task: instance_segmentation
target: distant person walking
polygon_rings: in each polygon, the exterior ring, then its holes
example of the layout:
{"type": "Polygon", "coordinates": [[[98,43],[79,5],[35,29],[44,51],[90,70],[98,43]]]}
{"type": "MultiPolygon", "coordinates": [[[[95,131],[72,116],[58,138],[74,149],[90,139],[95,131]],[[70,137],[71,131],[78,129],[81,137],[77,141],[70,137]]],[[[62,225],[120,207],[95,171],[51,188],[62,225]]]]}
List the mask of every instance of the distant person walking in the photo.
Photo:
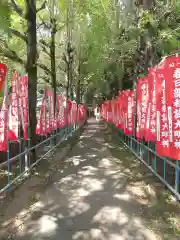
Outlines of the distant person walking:
{"type": "Polygon", "coordinates": [[[99,121],[100,119],[100,109],[98,105],[96,105],[96,108],[94,110],[94,114],[96,118],[96,121],[99,121]]]}

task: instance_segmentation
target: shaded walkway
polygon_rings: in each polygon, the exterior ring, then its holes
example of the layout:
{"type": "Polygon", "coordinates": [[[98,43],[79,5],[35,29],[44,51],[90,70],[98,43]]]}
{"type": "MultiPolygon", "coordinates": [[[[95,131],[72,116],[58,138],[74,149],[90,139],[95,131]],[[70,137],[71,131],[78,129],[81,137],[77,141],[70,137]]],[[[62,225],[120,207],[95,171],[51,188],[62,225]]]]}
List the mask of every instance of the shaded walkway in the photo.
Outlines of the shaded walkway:
{"type": "Polygon", "coordinates": [[[58,169],[53,178],[53,184],[49,186],[44,192],[30,218],[26,220],[25,224],[21,228],[15,240],[31,240],[29,239],[43,240],[49,239],[56,240],[87,240],[139,240],[152,240],[159,239],[156,235],[145,226],[141,206],[142,205],[135,201],[128,190],[128,185],[127,181],[128,175],[128,171],[121,171],[121,166],[116,163],[116,159],[111,155],[104,141],[102,125],[97,125],[94,120],[90,120],[78,143],[69,154],[65,161],[66,163],[64,169],[58,169]]]}

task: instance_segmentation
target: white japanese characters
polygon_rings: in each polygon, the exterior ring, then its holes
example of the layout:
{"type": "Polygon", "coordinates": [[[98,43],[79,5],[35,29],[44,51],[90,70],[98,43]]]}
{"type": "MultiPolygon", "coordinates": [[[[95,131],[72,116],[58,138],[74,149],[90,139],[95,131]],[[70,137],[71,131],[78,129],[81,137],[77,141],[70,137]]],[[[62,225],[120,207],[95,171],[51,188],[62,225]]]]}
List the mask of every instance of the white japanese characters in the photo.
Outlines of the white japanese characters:
{"type": "Polygon", "coordinates": [[[162,89],[161,96],[161,107],[160,124],[161,135],[160,137],[161,145],[164,147],[169,147],[169,139],[168,122],[167,115],[166,98],[166,81],[163,75],[163,79],[162,80],[162,75],[160,76],[162,89]]]}
{"type": "Polygon", "coordinates": [[[127,123],[127,128],[129,133],[133,134],[133,113],[134,115],[133,110],[133,103],[134,97],[132,92],[131,91],[128,97],[128,108],[127,123]]]}
{"type": "Polygon", "coordinates": [[[174,84],[173,92],[173,117],[172,121],[173,137],[173,142],[174,146],[176,149],[180,149],[180,68],[176,68],[173,75],[173,86],[174,84]]]}

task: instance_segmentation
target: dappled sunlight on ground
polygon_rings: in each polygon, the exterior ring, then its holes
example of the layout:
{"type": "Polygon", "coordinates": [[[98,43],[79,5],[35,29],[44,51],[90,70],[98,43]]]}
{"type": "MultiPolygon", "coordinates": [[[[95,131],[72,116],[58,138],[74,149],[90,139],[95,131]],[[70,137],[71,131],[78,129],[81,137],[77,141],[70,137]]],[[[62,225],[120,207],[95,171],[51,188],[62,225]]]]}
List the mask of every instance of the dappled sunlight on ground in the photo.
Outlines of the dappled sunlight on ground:
{"type": "MultiPolygon", "coordinates": [[[[123,156],[121,160],[111,155],[103,139],[103,131],[99,131],[98,127],[95,123],[90,121],[81,137],[79,142],[68,155],[64,162],[63,171],[59,169],[52,176],[51,182],[41,195],[35,207],[25,214],[23,224],[17,221],[20,227],[16,229],[18,235],[12,239],[17,240],[62,240],[142,240],[152,240],[163,239],[148,228],[147,222],[150,215],[148,213],[150,204],[148,192],[144,188],[144,183],[137,181],[133,181],[131,174],[131,170],[123,166],[120,162],[124,161],[123,156]]],[[[152,196],[155,198],[156,194],[152,192],[152,196]]],[[[100,130],[104,127],[100,125],[100,130]]]]}

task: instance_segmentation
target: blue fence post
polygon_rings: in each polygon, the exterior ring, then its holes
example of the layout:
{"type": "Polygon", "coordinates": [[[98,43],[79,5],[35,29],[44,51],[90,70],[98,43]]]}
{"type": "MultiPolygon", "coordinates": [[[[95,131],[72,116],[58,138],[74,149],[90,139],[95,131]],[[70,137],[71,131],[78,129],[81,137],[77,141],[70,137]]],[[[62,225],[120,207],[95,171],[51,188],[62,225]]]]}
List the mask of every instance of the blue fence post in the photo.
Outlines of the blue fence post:
{"type": "Polygon", "coordinates": [[[176,160],[176,164],[175,175],[175,188],[176,192],[179,192],[179,160],[176,160]]]}

